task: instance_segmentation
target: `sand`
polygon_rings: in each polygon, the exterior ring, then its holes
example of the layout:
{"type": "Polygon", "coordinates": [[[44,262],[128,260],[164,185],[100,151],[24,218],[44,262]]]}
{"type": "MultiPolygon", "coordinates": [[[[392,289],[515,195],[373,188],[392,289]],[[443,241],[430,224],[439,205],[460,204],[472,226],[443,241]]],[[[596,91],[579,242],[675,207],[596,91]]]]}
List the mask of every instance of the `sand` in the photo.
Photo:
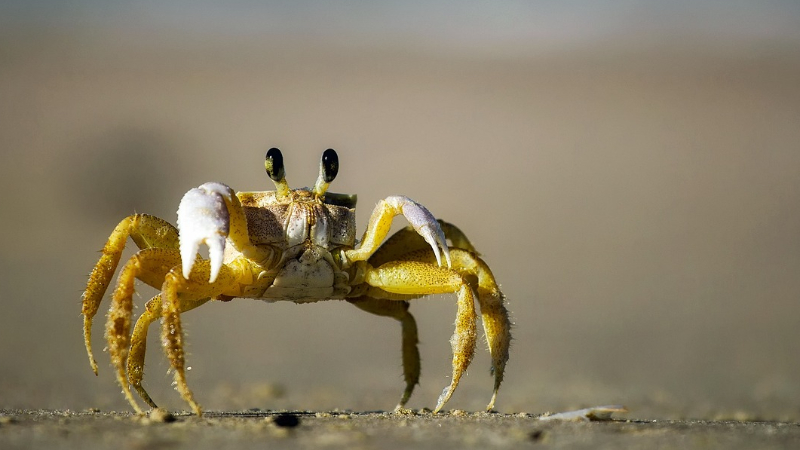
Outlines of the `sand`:
{"type": "MultiPolygon", "coordinates": [[[[312,40],[247,37],[205,40],[180,35],[138,34],[135,29],[20,28],[0,30],[4,58],[0,70],[0,177],[2,184],[0,234],[0,448],[178,447],[421,448],[553,447],[558,448],[784,448],[797,446],[800,417],[800,150],[800,60],[796,44],[767,41],[711,47],[690,38],[596,43],[557,51],[497,56],[431,53],[419,48],[337,45],[312,40]],[[274,145],[283,150],[290,186],[313,185],[322,149],[336,147],[342,167],[330,190],[359,195],[358,230],[363,230],[374,203],[388,195],[407,195],[462,229],[482,253],[505,292],[514,323],[511,355],[494,414],[480,414],[492,392],[484,343],[443,414],[394,415],[390,412],[403,389],[399,326],[389,319],[368,315],[340,301],[298,306],[250,301],[212,302],[185,315],[189,385],[209,415],[200,419],[179,413],[187,408],[172,389],[156,332],[151,329],[144,383],[156,402],[178,415],[173,423],[153,423],[132,415],[109,368],[100,315],[93,333],[100,375],[91,373],[82,342],[80,295],[103,242],[120,219],[133,212],[150,213],[174,222],[178,201],[188,189],[214,179],[241,191],[272,188],[263,170],[264,152],[274,145]],[[537,423],[538,414],[620,403],[631,411],[611,422],[537,423]],[[297,427],[277,427],[274,416],[288,411],[300,418],[297,427]]],[[[455,300],[441,294],[412,304],[420,333],[423,377],[408,406],[416,412],[432,406],[449,379],[455,300]]],[[[137,285],[136,315],[155,291],[137,285]]]]}
{"type": "Polygon", "coordinates": [[[386,412],[313,412],[305,411],[275,412],[254,410],[241,412],[210,412],[201,418],[185,415],[171,416],[168,422],[123,413],[51,411],[4,411],[0,413],[0,441],[5,449],[54,448],[118,448],[122,449],[157,448],[190,448],[199,450],[221,448],[338,448],[389,449],[415,448],[426,449],[457,448],[526,448],[531,447],[593,449],[636,448],[724,448],[735,449],[758,448],[792,448],[800,442],[800,424],[777,422],[670,420],[613,420],[597,422],[542,422],[530,414],[471,413],[457,410],[435,415],[428,412],[401,414],[386,412]]]}

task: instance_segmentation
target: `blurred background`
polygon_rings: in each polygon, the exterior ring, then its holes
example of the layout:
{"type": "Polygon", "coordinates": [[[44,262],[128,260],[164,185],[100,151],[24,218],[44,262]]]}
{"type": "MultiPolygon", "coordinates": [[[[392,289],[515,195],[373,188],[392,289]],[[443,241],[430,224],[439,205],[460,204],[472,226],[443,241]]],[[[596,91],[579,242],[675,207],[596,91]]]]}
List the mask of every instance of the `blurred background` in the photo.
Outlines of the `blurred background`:
{"type": "MultiPolygon", "coordinates": [[[[793,1],[502,1],[498,2],[236,1],[107,2],[96,0],[7,0],[0,5],[0,287],[0,408],[128,409],[103,351],[103,317],[94,326],[100,377],[92,375],[83,347],[79,295],[106,239],[119,220],[136,211],[173,221],[182,193],[206,181],[223,181],[239,191],[272,189],[263,169],[264,152],[273,145],[283,149],[289,183],[296,187],[314,184],[322,150],[334,147],[342,167],[331,191],[359,194],[359,231],[377,200],[392,194],[408,195],[466,231],[500,280],[515,322],[511,359],[497,405],[500,412],[542,412],[605,404],[626,404],[635,418],[748,418],[800,420],[800,3],[793,1]]],[[[183,316],[189,344],[189,382],[205,409],[263,408],[391,410],[403,389],[399,325],[337,301],[301,306],[239,300],[211,303],[183,316]]],[[[422,379],[409,407],[431,407],[449,379],[455,298],[436,296],[413,303],[421,337],[422,379]]],[[[448,408],[482,410],[492,393],[484,344],[448,408]]],[[[167,364],[153,328],[145,384],[156,401],[173,410],[186,408],[171,387],[167,364]]],[[[138,312],[154,291],[141,285],[138,312]]]]}

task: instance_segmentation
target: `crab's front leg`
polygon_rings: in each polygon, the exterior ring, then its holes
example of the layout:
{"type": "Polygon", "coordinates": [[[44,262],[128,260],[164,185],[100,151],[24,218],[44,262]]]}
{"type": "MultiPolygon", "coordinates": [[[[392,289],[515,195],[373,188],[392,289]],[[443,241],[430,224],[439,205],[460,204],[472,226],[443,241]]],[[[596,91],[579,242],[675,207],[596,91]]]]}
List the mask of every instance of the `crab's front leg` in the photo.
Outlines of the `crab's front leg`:
{"type": "Polygon", "coordinates": [[[378,203],[370,218],[368,226],[359,248],[347,251],[345,255],[348,261],[366,261],[376,251],[388,234],[395,216],[402,215],[406,218],[413,228],[432,248],[439,266],[442,266],[442,253],[449,268],[451,264],[449,250],[447,246],[444,232],[434,216],[427,208],[405,196],[390,196],[378,203]]]}
{"type": "MultiPolygon", "coordinates": [[[[451,248],[451,255],[453,266],[453,270],[461,274],[470,284],[477,294],[477,299],[480,307],[485,335],[492,358],[491,372],[494,376],[494,385],[493,394],[487,407],[487,411],[493,410],[498,391],[504,377],[505,367],[509,357],[509,348],[511,340],[511,324],[508,311],[505,306],[505,297],[487,264],[477,256],[474,252],[459,248],[451,248]]],[[[422,248],[403,255],[402,259],[406,261],[418,261],[433,264],[435,259],[429,250],[422,248]]],[[[448,230],[448,238],[451,238],[452,230],[448,230]]]]}
{"type": "MultiPolygon", "coordinates": [[[[253,267],[247,264],[224,264],[219,271],[217,279],[213,282],[207,282],[211,271],[210,261],[203,260],[195,264],[189,278],[185,278],[176,267],[165,276],[161,294],[162,342],[173,372],[175,388],[198,416],[202,414],[200,406],[195,400],[192,392],[188,386],[186,378],[185,352],[184,335],[180,315],[184,312],[197,307],[213,298],[234,292],[238,285],[252,278],[253,267]]],[[[134,356],[139,362],[138,350],[133,348],[134,356]]],[[[134,377],[134,382],[139,381],[134,377]]]]}
{"type": "Polygon", "coordinates": [[[427,263],[418,261],[391,261],[376,268],[366,264],[365,283],[378,289],[377,291],[367,290],[367,296],[379,298],[387,293],[396,294],[413,298],[423,295],[449,293],[457,293],[457,314],[455,324],[455,332],[450,341],[453,353],[451,382],[443,391],[438,400],[434,413],[438,412],[451,397],[472,359],[477,341],[475,302],[474,290],[457,271],[427,263]]]}
{"type": "Polygon", "coordinates": [[[206,244],[209,249],[210,271],[208,283],[214,283],[223,264],[224,250],[227,237],[235,248],[251,260],[259,261],[268,260],[270,256],[250,243],[245,215],[241,203],[233,190],[227,185],[216,182],[209,182],[187,192],[181,200],[178,211],[179,246],[181,255],[183,277],[188,279],[196,260],[197,254],[201,244],[206,244]]]}

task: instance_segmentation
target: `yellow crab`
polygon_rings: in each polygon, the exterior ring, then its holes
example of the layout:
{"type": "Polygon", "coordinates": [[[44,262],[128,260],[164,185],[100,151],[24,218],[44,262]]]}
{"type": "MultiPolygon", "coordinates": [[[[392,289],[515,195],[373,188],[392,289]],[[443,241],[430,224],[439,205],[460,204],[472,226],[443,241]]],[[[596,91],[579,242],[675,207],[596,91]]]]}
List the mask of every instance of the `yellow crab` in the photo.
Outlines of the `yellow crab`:
{"type": "Polygon", "coordinates": [[[284,300],[300,303],[342,299],[365,311],[399,320],[402,328],[402,357],[406,385],[397,409],[403,408],[419,379],[420,368],[416,322],[408,310],[408,301],[429,294],[456,293],[458,306],[454,335],[451,340],[453,354],[451,382],[440,395],[434,412],[438,412],[450,398],[471,361],[476,343],[476,315],[474,303],[477,298],[492,359],[494,391],[487,409],[492,411],[508,357],[510,324],[504,298],[488,266],[481,260],[470,242],[456,226],[437,220],[425,207],[404,196],[390,196],[378,203],[357,249],[355,235],[355,195],[328,193],[327,188],[338,172],[338,156],[331,148],[323,153],[318,180],[313,188],[290,189],[286,181],[282,153],[273,147],[266,154],[265,169],[277,188],[273,191],[236,193],[223,183],[208,182],[186,193],[178,209],[178,229],[158,217],[138,213],[122,220],[112,232],[92,273],[82,298],[85,343],[92,368],[97,375],[97,366],[91,347],[92,322],[115,271],[129,236],[140,249],[121,268],[108,314],[106,334],[111,361],[126,398],[137,412],[143,412],[131,393],[130,385],[150,407],[157,407],[142,385],[147,329],[156,319],[163,318],[162,342],[173,371],[176,389],[197,415],[203,414],[186,382],[183,335],[180,315],[213,299],[227,301],[237,297],[259,299],[269,302],[284,300]],[[136,278],[161,291],[150,300],[131,332],[134,284],[136,278]],[[394,217],[402,214],[411,225],[385,240],[394,217]],[[209,259],[203,259],[197,252],[202,243],[208,245],[209,259]]]}

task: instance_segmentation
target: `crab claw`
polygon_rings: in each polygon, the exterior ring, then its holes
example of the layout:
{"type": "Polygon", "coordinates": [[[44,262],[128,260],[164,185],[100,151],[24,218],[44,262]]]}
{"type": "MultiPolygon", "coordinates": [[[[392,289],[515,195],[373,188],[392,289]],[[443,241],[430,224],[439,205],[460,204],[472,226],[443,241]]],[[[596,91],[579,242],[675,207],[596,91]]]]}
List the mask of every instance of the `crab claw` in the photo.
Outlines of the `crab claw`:
{"type": "Polygon", "coordinates": [[[230,227],[230,219],[226,199],[230,202],[234,194],[231,188],[221,183],[209,182],[187,192],[181,200],[178,210],[179,245],[182,262],[182,271],[184,278],[188,279],[195,262],[200,245],[204,243],[209,247],[210,270],[209,283],[213,283],[216,279],[222,266],[225,243],[230,227]]]}
{"type": "Polygon", "coordinates": [[[406,219],[423,239],[431,246],[434,252],[438,265],[442,267],[442,253],[444,256],[448,267],[451,267],[451,260],[444,232],[436,219],[430,211],[422,205],[407,197],[403,196],[392,196],[385,199],[393,208],[400,210],[406,219]]]}

